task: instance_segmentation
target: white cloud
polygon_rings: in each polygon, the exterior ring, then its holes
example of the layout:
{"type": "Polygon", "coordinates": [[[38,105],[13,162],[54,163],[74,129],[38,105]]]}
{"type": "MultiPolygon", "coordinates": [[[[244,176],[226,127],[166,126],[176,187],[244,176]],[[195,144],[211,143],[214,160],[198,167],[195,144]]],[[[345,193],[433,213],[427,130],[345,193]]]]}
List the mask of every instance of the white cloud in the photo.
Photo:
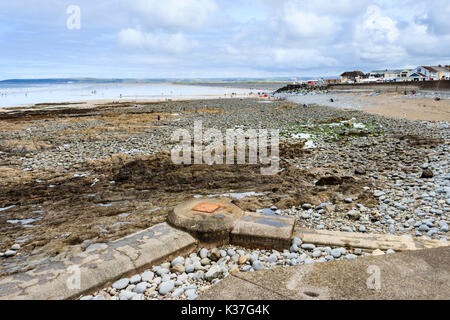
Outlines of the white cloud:
{"type": "Polygon", "coordinates": [[[391,63],[399,62],[405,55],[405,50],[401,47],[399,42],[400,32],[397,27],[397,23],[391,18],[385,15],[384,16],[379,6],[370,5],[367,9],[366,14],[357,26],[353,45],[359,54],[361,59],[376,62],[385,62],[389,61],[391,63]]]}
{"type": "Polygon", "coordinates": [[[328,66],[332,66],[336,64],[336,60],[332,58],[324,56],[320,51],[313,49],[289,49],[279,48],[273,50],[274,62],[279,65],[284,66],[291,66],[307,68],[316,67],[328,66]]]}
{"type": "Polygon", "coordinates": [[[281,27],[286,29],[288,33],[295,35],[301,38],[314,38],[327,39],[335,35],[336,32],[339,31],[339,27],[331,17],[317,15],[316,13],[303,11],[292,7],[288,7],[281,20],[283,24],[281,27]]]}
{"type": "Polygon", "coordinates": [[[127,49],[139,49],[148,51],[152,51],[155,53],[171,53],[178,54],[183,53],[191,49],[195,44],[195,42],[189,40],[181,33],[170,34],[162,33],[143,32],[137,29],[128,28],[121,31],[118,36],[118,40],[121,47],[127,49]]]}
{"type": "Polygon", "coordinates": [[[177,30],[199,30],[214,21],[219,8],[214,0],[131,0],[127,2],[141,24],[151,28],[177,30]]]}

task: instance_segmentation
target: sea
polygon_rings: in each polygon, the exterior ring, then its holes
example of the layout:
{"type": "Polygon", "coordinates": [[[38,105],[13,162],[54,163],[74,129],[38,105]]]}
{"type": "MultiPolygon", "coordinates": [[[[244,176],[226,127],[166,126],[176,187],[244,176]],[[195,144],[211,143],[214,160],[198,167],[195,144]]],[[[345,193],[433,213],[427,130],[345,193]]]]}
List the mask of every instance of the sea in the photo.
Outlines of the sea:
{"type": "Polygon", "coordinates": [[[150,81],[146,82],[138,81],[128,81],[116,80],[112,81],[90,80],[74,80],[51,79],[47,80],[18,80],[0,81],[0,108],[20,106],[26,106],[45,103],[59,103],[98,100],[131,101],[148,100],[162,101],[170,99],[200,99],[229,97],[233,94],[240,96],[245,96],[259,91],[252,88],[241,88],[234,86],[220,85],[209,86],[206,84],[182,84],[166,82],[158,82],[150,81]]]}

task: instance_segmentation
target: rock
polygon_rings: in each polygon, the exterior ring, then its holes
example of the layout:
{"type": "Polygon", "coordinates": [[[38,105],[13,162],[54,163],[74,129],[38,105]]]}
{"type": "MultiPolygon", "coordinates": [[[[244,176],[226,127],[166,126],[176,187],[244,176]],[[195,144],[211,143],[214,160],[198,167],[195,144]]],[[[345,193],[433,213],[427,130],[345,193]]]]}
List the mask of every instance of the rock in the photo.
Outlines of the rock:
{"type": "Polygon", "coordinates": [[[342,226],[341,229],[341,231],[345,232],[349,232],[350,233],[354,231],[349,227],[347,226],[342,226]]]}
{"type": "Polygon", "coordinates": [[[331,256],[332,256],[337,259],[337,258],[341,257],[341,250],[339,249],[333,249],[331,252],[331,256]]]}
{"type": "Polygon", "coordinates": [[[292,245],[295,245],[300,246],[302,244],[302,240],[300,238],[296,237],[295,236],[292,240],[292,245]]]}
{"type": "Polygon", "coordinates": [[[218,261],[221,257],[220,251],[217,249],[215,248],[211,250],[209,254],[209,258],[213,261],[218,261]]]}
{"type": "Polygon", "coordinates": [[[145,298],[144,294],[137,294],[133,296],[131,300],[136,301],[140,301],[145,300],[145,298]]]}
{"type": "Polygon", "coordinates": [[[210,259],[206,258],[202,258],[200,262],[202,266],[210,265],[210,261],[211,263],[210,259]]]}
{"type": "Polygon", "coordinates": [[[130,285],[124,290],[129,291],[131,292],[134,291],[134,290],[136,286],[137,285],[132,284],[130,285]]]}
{"type": "Polygon", "coordinates": [[[421,226],[420,224],[419,231],[422,232],[426,232],[430,230],[429,226],[425,225],[427,224],[422,224],[421,226]]]}
{"type": "Polygon", "coordinates": [[[137,284],[135,288],[134,287],[134,292],[139,293],[137,294],[142,294],[147,290],[148,284],[146,282],[142,282],[138,284],[137,284]]]}
{"type": "Polygon", "coordinates": [[[186,298],[189,300],[194,300],[198,297],[196,293],[195,289],[189,289],[191,290],[186,290],[184,294],[185,294],[186,298]]]}
{"type": "Polygon", "coordinates": [[[258,260],[255,260],[252,265],[253,268],[255,268],[253,269],[257,271],[262,270],[264,269],[264,265],[258,260]]]}
{"type": "Polygon", "coordinates": [[[353,210],[349,210],[351,211],[347,212],[347,217],[352,220],[355,221],[360,219],[360,215],[361,216],[359,211],[353,210]]]}
{"type": "Polygon", "coordinates": [[[165,269],[169,270],[171,266],[172,265],[168,262],[161,264],[161,266],[159,266],[163,269],[165,269]]]}
{"type": "Polygon", "coordinates": [[[349,204],[353,202],[353,199],[351,198],[346,198],[345,197],[344,202],[349,204]]]}
{"type": "Polygon", "coordinates": [[[429,169],[424,169],[426,170],[423,170],[421,177],[422,178],[426,179],[427,178],[432,178],[434,177],[434,173],[429,169]]]}
{"type": "Polygon", "coordinates": [[[18,244],[14,244],[11,248],[11,250],[16,250],[14,251],[20,250],[21,246],[18,244]]]}
{"type": "Polygon", "coordinates": [[[252,268],[253,267],[249,265],[245,265],[247,266],[242,267],[241,271],[244,272],[250,271],[252,268]]]}
{"type": "Polygon", "coordinates": [[[104,296],[100,294],[100,295],[95,296],[92,300],[97,301],[102,301],[106,300],[105,297],[106,296],[104,296]]]}
{"type": "Polygon", "coordinates": [[[200,258],[207,258],[208,254],[208,250],[206,248],[202,248],[200,251],[199,256],[200,254],[200,258]]]}
{"type": "Polygon", "coordinates": [[[322,256],[322,252],[319,250],[314,250],[312,254],[313,258],[318,258],[322,256]]]}
{"type": "Polygon", "coordinates": [[[232,268],[231,266],[229,273],[232,274],[239,272],[239,268],[237,266],[233,266],[232,268]]]}
{"type": "Polygon", "coordinates": [[[366,227],[364,226],[360,226],[359,228],[359,232],[364,233],[367,231],[366,227]]]}
{"type": "Polygon", "coordinates": [[[149,282],[153,280],[154,278],[154,273],[150,271],[145,271],[147,272],[142,273],[141,278],[142,281],[149,282]]]}
{"type": "Polygon", "coordinates": [[[175,290],[174,291],[171,295],[172,298],[177,298],[183,294],[185,290],[183,289],[185,288],[179,288],[175,290]]]}
{"type": "Polygon", "coordinates": [[[135,293],[128,291],[122,291],[119,295],[119,299],[122,300],[131,300],[135,295],[136,297],[136,293],[135,293]]]}
{"type": "Polygon", "coordinates": [[[220,253],[221,257],[225,257],[229,254],[226,253],[228,252],[224,250],[220,250],[220,253]]]}
{"type": "Polygon", "coordinates": [[[17,252],[13,250],[8,250],[2,254],[6,257],[10,257],[15,256],[17,252]]]}
{"type": "Polygon", "coordinates": [[[136,294],[136,293],[128,291],[122,291],[119,295],[119,300],[131,300],[136,294]]]}
{"type": "Polygon", "coordinates": [[[270,263],[274,263],[278,260],[278,256],[274,254],[270,255],[268,258],[268,262],[270,263]]]}
{"type": "Polygon", "coordinates": [[[239,265],[242,265],[246,263],[248,259],[248,256],[246,255],[242,255],[244,256],[239,257],[238,262],[239,265]]]}
{"type": "Polygon", "coordinates": [[[126,288],[129,284],[129,282],[130,282],[128,278],[124,278],[119,280],[114,283],[113,283],[112,287],[117,290],[121,290],[126,288]]]}
{"type": "Polygon", "coordinates": [[[298,246],[296,244],[292,244],[290,248],[290,252],[298,252],[299,250],[298,246]]]}
{"type": "Polygon", "coordinates": [[[356,255],[352,254],[347,254],[345,257],[345,259],[355,259],[358,257],[356,255]]]}
{"type": "Polygon", "coordinates": [[[162,275],[170,273],[170,271],[168,269],[164,268],[159,268],[156,272],[158,276],[162,276],[162,275]]]}
{"type": "Polygon", "coordinates": [[[79,299],[82,301],[88,301],[93,300],[93,296],[91,295],[87,295],[89,296],[84,296],[79,299]]]}
{"type": "Polygon", "coordinates": [[[189,264],[187,267],[186,265],[185,272],[189,274],[189,273],[193,273],[195,270],[195,265],[193,264],[189,264]]]}
{"type": "Polygon", "coordinates": [[[227,252],[228,256],[232,257],[233,256],[237,253],[236,252],[234,249],[231,248],[227,250],[227,252]]]}
{"type": "Polygon", "coordinates": [[[385,253],[379,249],[377,249],[372,252],[372,256],[378,256],[385,255],[385,253]]]}
{"type": "Polygon", "coordinates": [[[212,281],[214,279],[219,278],[222,276],[223,272],[221,268],[219,266],[215,265],[214,267],[213,265],[205,275],[205,279],[208,281],[212,281]]]}
{"type": "Polygon", "coordinates": [[[374,192],[374,197],[379,198],[384,195],[385,195],[385,193],[381,191],[378,191],[374,192]]]}
{"type": "Polygon", "coordinates": [[[180,264],[184,265],[184,263],[185,259],[182,257],[180,256],[176,258],[171,261],[171,266],[173,267],[178,264],[180,264]]]}
{"type": "Polygon", "coordinates": [[[170,281],[162,282],[159,288],[159,290],[158,292],[162,295],[166,295],[171,292],[174,288],[175,286],[175,282],[171,280],[170,281]]]}
{"type": "Polygon", "coordinates": [[[183,264],[177,264],[173,266],[170,271],[173,273],[176,273],[181,274],[185,272],[185,268],[183,264]]]}
{"type": "Polygon", "coordinates": [[[311,209],[312,207],[312,205],[308,203],[306,203],[302,205],[302,209],[307,210],[311,209]]]}
{"type": "Polygon", "coordinates": [[[136,284],[140,282],[141,282],[141,276],[139,275],[135,275],[129,279],[129,282],[132,284],[136,284]]]}
{"type": "Polygon", "coordinates": [[[188,279],[188,275],[186,273],[182,273],[184,274],[179,275],[177,279],[179,281],[182,283],[186,282],[188,279]]]}
{"type": "Polygon", "coordinates": [[[354,172],[355,172],[355,174],[359,175],[363,175],[367,172],[366,171],[365,169],[361,167],[357,167],[354,172]]]}
{"type": "Polygon", "coordinates": [[[194,279],[198,281],[199,280],[204,280],[205,278],[205,273],[202,271],[198,271],[194,274],[193,279],[194,279]]]}
{"type": "Polygon", "coordinates": [[[313,244],[302,244],[301,247],[303,249],[311,251],[315,249],[315,245],[313,244]]]}
{"type": "Polygon", "coordinates": [[[390,249],[389,248],[386,252],[386,254],[393,254],[396,252],[394,250],[390,249]]]}
{"type": "Polygon", "coordinates": [[[315,261],[313,259],[309,258],[307,258],[304,262],[305,265],[307,265],[315,263],[315,261]]]}

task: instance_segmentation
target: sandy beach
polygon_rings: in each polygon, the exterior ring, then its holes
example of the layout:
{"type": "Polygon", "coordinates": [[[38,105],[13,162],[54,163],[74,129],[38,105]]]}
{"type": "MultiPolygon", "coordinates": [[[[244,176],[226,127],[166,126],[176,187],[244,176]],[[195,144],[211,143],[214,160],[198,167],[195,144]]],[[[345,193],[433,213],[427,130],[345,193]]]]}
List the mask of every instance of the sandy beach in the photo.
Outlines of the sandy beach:
{"type": "Polygon", "coordinates": [[[450,100],[446,97],[438,101],[433,98],[441,96],[438,94],[432,94],[426,97],[418,94],[414,96],[410,94],[406,96],[402,94],[392,93],[384,93],[376,94],[373,92],[331,92],[326,94],[322,94],[301,96],[292,96],[287,99],[299,103],[314,104],[361,110],[371,113],[396,118],[401,118],[411,120],[434,121],[450,121],[450,100]],[[330,102],[332,98],[334,102],[330,102]]]}

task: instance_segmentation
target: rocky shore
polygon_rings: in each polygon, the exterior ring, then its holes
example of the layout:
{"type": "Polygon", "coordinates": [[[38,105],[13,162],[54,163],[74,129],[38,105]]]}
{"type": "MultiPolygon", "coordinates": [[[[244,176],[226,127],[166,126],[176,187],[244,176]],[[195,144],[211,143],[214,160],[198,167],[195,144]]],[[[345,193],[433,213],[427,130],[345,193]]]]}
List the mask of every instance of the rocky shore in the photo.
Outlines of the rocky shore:
{"type": "MultiPolygon", "coordinates": [[[[62,108],[5,113],[0,114],[0,274],[10,274],[29,268],[40,259],[61,254],[75,245],[87,246],[119,238],[164,221],[170,208],[183,201],[202,196],[232,197],[235,204],[246,210],[296,217],[298,226],[316,229],[418,236],[445,241],[448,236],[450,201],[449,147],[450,135],[449,122],[411,121],[384,117],[359,111],[281,101],[263,101],[255,99],[220,100],[103,105],[81,111],[62,108]],[[176,128],[192,130],[195,121],[202,120],[203,128],[279,129],[282,138],[280,146],[281,170],[276,176],[260,176],[258,165],[173,165],[169,151],[173,146],[169,137],[176,128]]],[[[349,258],[371,253],[360,250],[351,253],[339,248],[314,248],[307,244],[293,243],[291,250],[280,252],[225,247],[200,252],[165,263],[87,298],[141,299],[192,298],[231,272],[326,261],[349,258]]]]}

